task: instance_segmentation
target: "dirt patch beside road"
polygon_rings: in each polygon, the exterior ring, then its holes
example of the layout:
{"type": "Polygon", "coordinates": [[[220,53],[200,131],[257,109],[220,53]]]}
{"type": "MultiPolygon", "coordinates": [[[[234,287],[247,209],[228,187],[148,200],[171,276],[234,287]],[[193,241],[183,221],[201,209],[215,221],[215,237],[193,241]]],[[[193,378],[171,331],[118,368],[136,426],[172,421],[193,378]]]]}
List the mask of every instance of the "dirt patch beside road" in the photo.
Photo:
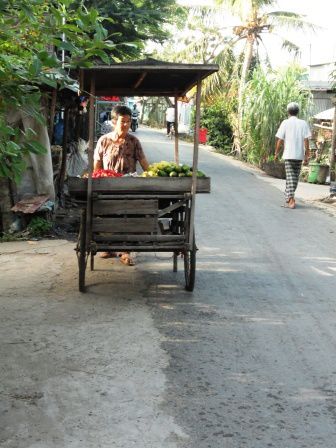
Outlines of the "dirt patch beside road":
{"type": "Polygon", "coordinates": [[[98,260],[95,275],[90,278],[91,287],[87,295],[79,294],[77,286],[77,266],[73,242],[58,240],[43,240],[0,244],[0,267],[1,271],[0,294],[1,361],[0,372],[0,411],[2,423],[0,446],[8,448],[57,448],[138,447],[161,446],[175,448],[177,440],[185,437],[180,428],[161,409],[166,380],[162,370],[168,363],[167,356],[160,346],[160,336],[154,325],[145,301],[139,292],[145,284],[136,268],[127,268],[120,264],[98,260]],[[115,278],[111,284],[111,274],[115,278]]]}

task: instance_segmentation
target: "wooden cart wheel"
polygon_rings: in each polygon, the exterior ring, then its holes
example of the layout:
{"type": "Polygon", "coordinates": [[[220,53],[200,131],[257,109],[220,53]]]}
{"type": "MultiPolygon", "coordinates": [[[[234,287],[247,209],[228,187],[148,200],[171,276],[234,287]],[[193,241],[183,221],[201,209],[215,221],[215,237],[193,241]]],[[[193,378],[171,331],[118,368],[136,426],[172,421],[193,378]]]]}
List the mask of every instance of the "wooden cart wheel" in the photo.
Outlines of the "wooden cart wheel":
{"type": "Polygon", "coordinates": [[[184,252],[184,262],[185,284],[185,289],[188,291],[193,291],[195,282],[196,266],[196,250],[195,237],[193,237],[193,240],[192,249],[184,252]]]}
{"type": "Polygon", "coordinates": [[[79,291],[85,293],[85,274],[87,258],[86,257],[86,210],[82,210],[78,245],[79,243],[78,252],[79,252],[78,256],[79,278],[79,291]]]}

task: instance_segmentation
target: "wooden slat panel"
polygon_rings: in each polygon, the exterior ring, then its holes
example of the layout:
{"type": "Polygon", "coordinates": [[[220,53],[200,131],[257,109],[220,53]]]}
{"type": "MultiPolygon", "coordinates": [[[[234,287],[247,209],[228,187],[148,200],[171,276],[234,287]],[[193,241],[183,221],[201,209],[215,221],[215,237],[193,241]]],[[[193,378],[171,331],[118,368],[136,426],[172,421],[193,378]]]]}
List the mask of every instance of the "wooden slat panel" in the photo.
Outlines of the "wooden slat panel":
{"type": "Polygon", "coordinates": [[[173,211],[182,207],[185,207],[186,203],[186,201],[177,201],[179,202],[175,202],[167,207],[163,209],[161,209],[159,213],[159,217],[161,217],[167,214],[172,212],[173,211]]]}
{"type": "MultiPolygon", "coordinates": [[[[95,179],[93,185],[94,191],[123,191],[140,192],[145,191],[154,192],[165,191],[169,192],[190,191],[191,189],[192,177],[176,178],[166,178],[162,177],[144,178],[139,177],[139,178],[126,177],[124,178],[107,178],[95,179]]],[[[197,191],[210,191],[210,178],[197,178],[197,191]]]]}
{"type": "Polygon", "coordinates": [[[110,251],[117,252],[121,251],[148,252],[170,252],[182,250],[188,248],[185,243],[167,243],[167,245],[162,243],[160,244],[156,243],[152,245],[151,244],[140,246],[134,245],[130,244],[121,245],[114,244],[116,245],[107,245],[103,244],[101,245],[97,245],[97,251],[110,251]]]}
{"type": "Polygon", "coordinates": [[[108,236],[95,236],[94,241],[98,243],[107,242],[113,243],[114,242],[140,242],[138,243],[145,242],[170,242],[174,241],[179,242],[187,240],[185,235],[143,235],[139,234],[135,235],[114,235],[112,234],[108,236]]]}
{"type": "Polygon", "coordinates": [[[108,199],[145,199],[159,199],[157,200],[163,199],[167,200],[174,199],[187,199],[192,195],[189,193],[184,193],[182,192],[177,194],[169,194],[169,196],[166,194],[156,194],[144,193],[128,194],[122,194],[115,193],[111,194],[105,193],[94,193],[93,198],[94,200],[101,199],[107,200],[108,199]]]}
{"type": "MultiPolygon", "coordinates": [[[[125,193],[134,194],[147,192],[152,194],[159,193],[167,193],[190,192],[192,179],[191,177],[172,178],[170,177],[155,177],[151,178],[135,177],[122,177],[120,178],[107,178],[93,179],[93,191],[101,193],[125,193]]],[[[68,182],[69,192],[75,196],[79,196],[82,194],[86,194],[87,186],[87,179],[73,177],[69,177],[68,182]]],[[[197,193],[210,193],[210,177],[205,177],[203,178],[197,178],[197,193]]]]}
{"type": "Polygon", "coordinates": [[[144,218],[93,218],[93,224],[92,231],[95,232],[128,233],[143,233],[155,232],[157,228],[157,218],[146,217],[144,218]]]}
{"type": "Polygon", "coordinates": [[[154,215],[158,214],[158,201],[149,199],[150,200],[142,199],[133,199],[129,200],[97,200],[93,202],[93,215],[102,215],[100,216],[109,215],[138,215],[136,214],[145,215],[154,215]]]}

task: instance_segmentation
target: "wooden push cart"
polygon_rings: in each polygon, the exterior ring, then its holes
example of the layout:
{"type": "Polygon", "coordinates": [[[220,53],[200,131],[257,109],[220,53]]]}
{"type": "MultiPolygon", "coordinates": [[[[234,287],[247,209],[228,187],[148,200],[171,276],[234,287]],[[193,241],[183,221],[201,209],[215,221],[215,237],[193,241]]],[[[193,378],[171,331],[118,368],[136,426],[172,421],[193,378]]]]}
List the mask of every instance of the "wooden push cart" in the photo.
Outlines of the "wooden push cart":
{"type": "MultiPolygon", "coordinates": [[[[193,172],[192,177],[129,177],[92,179],[94,142],[94,101],[90,101],[89,138],[89,175],[87,179],[77,178],[68,178],[69,193],[83,203],[78,241],[76,247],[79,269],[79,290],[85,293],[85,275],[88,258],[90,261],[90,269],[94,270],[94,256],[100,251],[125,252],[173,252],[173,269],[177,272],[177,261],[179,253],[184,257],[185,287],[189,292],[194,289],[196,266],[196,247],[194,227],[195,201],[196,193],[210,193],[210,178],[197,176],[201,85],[202,79],[218,70],[217,65],[183,64],[167,63],[151,60],[82,69],[80,74],[81,90],[90,92],[91,98],[104,95],[175,96],[175,102],[193,87],[197,86],[196,101],[196,120],[194,137],[193,172]]],[[[178,152],[178,131],[176,127],[175,138],[175,162],[179,163],[178,152]]],[[[178,123],[176,110],[175,123],[178,123]]]]}

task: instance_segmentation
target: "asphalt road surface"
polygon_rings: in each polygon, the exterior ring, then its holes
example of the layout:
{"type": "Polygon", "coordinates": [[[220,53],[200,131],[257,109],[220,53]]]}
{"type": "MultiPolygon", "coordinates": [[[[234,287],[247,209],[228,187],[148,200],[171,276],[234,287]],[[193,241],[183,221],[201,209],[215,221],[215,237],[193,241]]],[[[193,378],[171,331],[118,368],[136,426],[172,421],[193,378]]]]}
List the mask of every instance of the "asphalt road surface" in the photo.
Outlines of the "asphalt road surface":
{"type": "MultiPolygon", "coordinates": [[[[201,149],[199,168],[211,177],[211,194],[197,195],[196,212],[197,269],[195,290],[191,294],[184,290],[182,261],[178,273],[173,273],[171,254],[139,254],[136,267],[125,267],[116,260],[97,260],[97,270],[87,276],[88,292],[84,295],[77,292],[77,268],[72,242],[50,241],[7,243],[0,245],[0,303],[1,363],[0,367],[1,419],[0,446],[6,448],[265,448],[334,448],[336,437],[336,234],[335,217],[300,201],[296,210],[282,209],[283,195],[279,190],[225,157],[201,149]]],[[[173,160],[173,142],[158,131],[141,128],[137,132],[150,161],[173,160]]],[[[180,146],[181,162],[191,163],[193,149],[189,143],[180,146]]]]}

